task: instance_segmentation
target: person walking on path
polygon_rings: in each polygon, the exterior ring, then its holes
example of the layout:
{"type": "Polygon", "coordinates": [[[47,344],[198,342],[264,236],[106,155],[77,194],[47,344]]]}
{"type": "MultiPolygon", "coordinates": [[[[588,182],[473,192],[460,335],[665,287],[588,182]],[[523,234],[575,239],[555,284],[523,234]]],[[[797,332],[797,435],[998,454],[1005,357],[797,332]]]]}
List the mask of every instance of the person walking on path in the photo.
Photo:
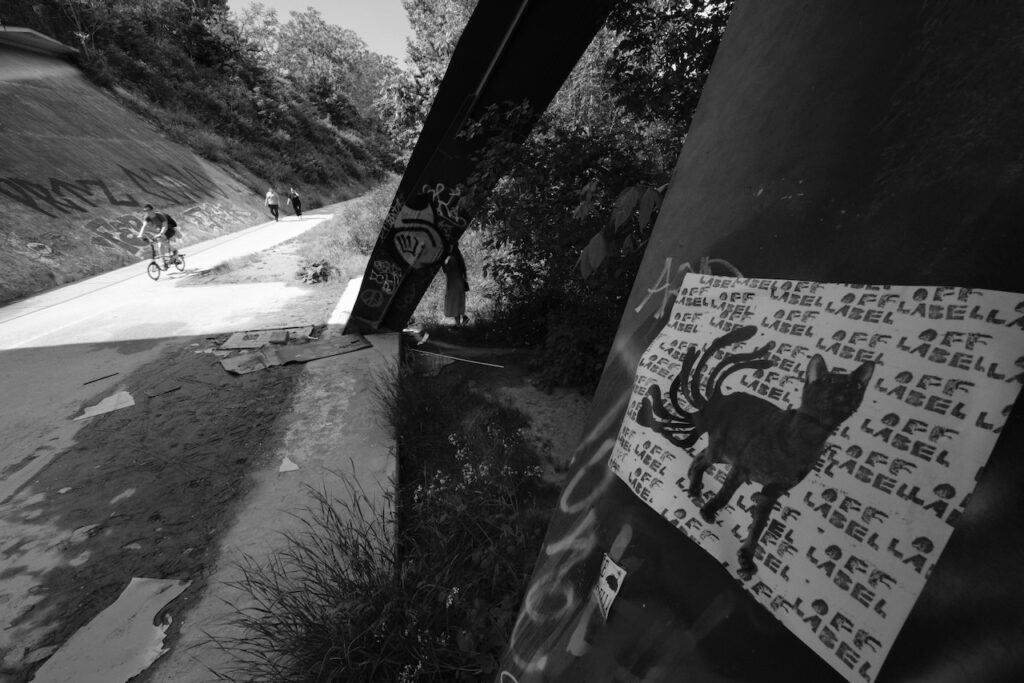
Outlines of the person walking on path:
{"type": "Polygon", "coordinates": [[[301,201],[299,194],[291,187],[287,195],[287,202],[292,206],[296,216],[300,218],[302,214],[301,201]]]}
{"type": "Polygon", "coordinates": [[[273,216],[275,221],[279,221],[279,202],[277,194],[274,192],[273,188],[269,188],[266,195],[265,203],[269,208],[270,212],[273,216]]]}
{"type": "Polygon", "coordinates": [[[465,294],[469,289],[466,264],[456,243],[443,266],[446,277],[446,291],[444,309],[445,317],[454,317],[456,326],[460,326],[468,322],[468,318],[465,314],[465,294]]]}

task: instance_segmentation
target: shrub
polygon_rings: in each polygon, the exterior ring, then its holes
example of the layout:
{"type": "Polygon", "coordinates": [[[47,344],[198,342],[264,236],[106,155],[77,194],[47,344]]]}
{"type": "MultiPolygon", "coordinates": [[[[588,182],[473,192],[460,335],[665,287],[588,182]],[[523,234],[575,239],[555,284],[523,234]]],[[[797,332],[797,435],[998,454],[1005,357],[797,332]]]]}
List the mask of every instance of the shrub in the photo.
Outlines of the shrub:
{"type": "Polygon", "coordinates": [[[368,194],[342,207],[340,214],[340,221],[345,231],[345,239],[348,247],[364,255],[369,255],[372,251],[391,205],[400,180],[397,176],[393,176],[379,185],[368,194]]]}
{"type": "Polygon", "coordinates": [[[522,435],[525,417],[508,407],[469,390],[468,380],[456,372],[420,379],[403,370],[374,391],[398,431],[400,480],[397,499],[381,495],[375,500],[349,484],[347,500],[332,500],[325,491],[313,491],[314,504],[305,512],[302,532],[287,536],[285,549],[266,561],[244,560],[240,580],[233,584],[252,600],[237,603],[234,621],[239,635],[216,640],[234,661],[217,675],[235,681],[367,681],[492,681],[540,545],[553,496],[544,497],[539,482],[540,470],[522,435]]]}
{"type": "Polygon", "coordinates": [[[328,260],[321,260],[313,263],[302,266],[296,273],[296,277],[306,284],[315,284],[328,281],[332,274],[339,274],[338,269],[332,266],[328,260]]]}

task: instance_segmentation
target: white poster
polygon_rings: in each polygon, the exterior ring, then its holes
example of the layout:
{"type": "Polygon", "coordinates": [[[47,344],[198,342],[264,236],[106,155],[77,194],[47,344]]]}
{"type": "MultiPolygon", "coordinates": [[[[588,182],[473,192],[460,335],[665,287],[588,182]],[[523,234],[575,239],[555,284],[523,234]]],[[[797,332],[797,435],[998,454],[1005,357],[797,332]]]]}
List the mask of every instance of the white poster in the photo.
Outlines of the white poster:
{"type": "Polygon", "coordinates": [[[849,681],[873,681],[905,620],[961,516],[1024,379],[1024,295],[962,288],[839,285],[797,281],[738,279],[689,274],[681,285],[669,322],[643,355],[610,465],[641,499],[722,563],[747,591],[849,681]]]}

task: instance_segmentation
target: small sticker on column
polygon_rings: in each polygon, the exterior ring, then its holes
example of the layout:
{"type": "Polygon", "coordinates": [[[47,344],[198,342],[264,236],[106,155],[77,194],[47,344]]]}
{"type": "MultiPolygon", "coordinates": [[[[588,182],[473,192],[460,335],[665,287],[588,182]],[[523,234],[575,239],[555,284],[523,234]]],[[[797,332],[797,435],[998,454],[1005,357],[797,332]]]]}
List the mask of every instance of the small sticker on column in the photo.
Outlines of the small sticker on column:
{"type": "Polygon", "coordinates": [[[614,562],[606,553],[602,560],[599,579],[595,588],[596,597],[602,613],[603,619],[607,621],[609,610],[619,591],[627,571],[614,562]]]}

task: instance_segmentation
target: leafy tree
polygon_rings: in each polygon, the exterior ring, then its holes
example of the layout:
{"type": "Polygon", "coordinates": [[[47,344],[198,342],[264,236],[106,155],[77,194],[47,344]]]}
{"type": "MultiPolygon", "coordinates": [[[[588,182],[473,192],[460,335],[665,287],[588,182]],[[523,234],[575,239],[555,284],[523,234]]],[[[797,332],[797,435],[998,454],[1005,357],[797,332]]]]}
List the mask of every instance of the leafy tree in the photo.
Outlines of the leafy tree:
{"type": "Polygon", "coordinates": [[[575,385],[588,390],[596,385],[642,255],[636,235],[630,244],[624,239],[635,231],[619,225],[609,246],[617,255],[581,279],[579,261],[588,242],[605,227],[619,189],[640,179],[662,179],[666,171],[651,162],[650,155],[636,154],[643,141],[629,139],[613,126],[589,125],[547,113],[523,145],[508,140],[499,132],[506,127],[514,131],[517,119],[528,114],[528,104],[507,109],[493,108],[466,129],[465,136],[498,134],[496,141],[478,157],[478,170],[470,179],[470,185],[494,186],[474,217],[489,250],[485,270],[494,283],[497,297],[493,333],[503,340],[538,347],[538,368],[542,381],[552,385],[575,385]]]}
{"type": "Polygon", "coordinates": [[[679,147],[691,120],[733,5],[733,0],[627,0],[615,4],[606,24],[618,37],[618,42],[607,64],[612,94],[618,103],[642,119],[668,125],[673,146],[679,147]]]}
{"type": "Polygon", "coordinates": [[[528,104],[493,109],[465,128],[463,135],[493,137],[493,142],[479,155],[477,172],[470,178],[471,192],[478,205],[474,226],[483,231],[489,251],[485,269],[493,280],[496,299],[495,331],[503,339],[536,346],[543,381],[592,388],[600,375],[660,204],[660,191],[674,163],[722,33],[731,2],[670,2],[666,0],[621,0],[525,143],[517,144],[504,132],[515,130],[528,104]]]}
{"type": "Polygon", "coordinates": [[[286,181],[304,185],[307,198],[315,202],[318,192],[337,200],[370,182],[391,166],[394,154],[371,105],[382,80],[391,78],[388,59],[372,54],[355,34],[326,24],[314,11],[298,14],[282,27],[274,12],[256,3],[236,18],[227,9],[225,0],[5,0],[1,16],[7,23],[23,25],[80,47],[79,64],[99,85],[114,86],[136,94],[125,102],[163,127],[170,136],[214,160],[236,162],[254,174],[253,188],[286,181]],[[309,62],[314,67],[298,69],[309,62]]]}
{"type": "Polygon", "coordinates": [[[407,44],[406,68],[396,73],[394,79],[387,81],[377,105],[387,130],[406,155],[411,152],[450,61],[459,38],[479,0],[402,0],[412,29],[412,35],[407,44]]]}
{"type": "Polygon", "coordinates": [[[350,30],[327,24],[317,11],[311,8],[302,13],[292,12],[290,20],[279,27],[276,38],[276,49],[272,52],[271,62],[281,73],[297,85],[325,103],[326,108],[332,112],[332,121],[341,128],[340,112],[348,108],[358,116],[371,117],[381,83],[396,69],[393,60],[371,52],[363,40],[350,30]]]}

